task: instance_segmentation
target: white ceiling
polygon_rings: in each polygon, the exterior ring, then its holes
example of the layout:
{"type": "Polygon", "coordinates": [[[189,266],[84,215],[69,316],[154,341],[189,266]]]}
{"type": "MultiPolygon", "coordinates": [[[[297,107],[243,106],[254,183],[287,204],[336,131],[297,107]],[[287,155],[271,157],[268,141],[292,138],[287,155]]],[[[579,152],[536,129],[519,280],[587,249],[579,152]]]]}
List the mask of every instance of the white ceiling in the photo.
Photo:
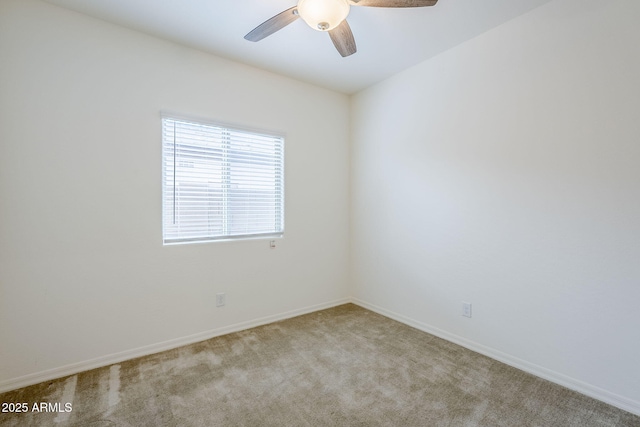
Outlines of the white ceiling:
{"type": "Polygon", "coordinates": [[[351,94],[476,36],[550,1],[546,0],[440,0],[434,7],[391,9],[352,6],[348,19],[358,47],[358,53],[343,59],[335,49],[328,35],[311,29],[302,20],[298,20],[276,33],[257,43],[246,41],[244,35],[267,19],[296,4],[296,0],[44,0],[50,3],[217,55],[342,92],[351,94]]]}

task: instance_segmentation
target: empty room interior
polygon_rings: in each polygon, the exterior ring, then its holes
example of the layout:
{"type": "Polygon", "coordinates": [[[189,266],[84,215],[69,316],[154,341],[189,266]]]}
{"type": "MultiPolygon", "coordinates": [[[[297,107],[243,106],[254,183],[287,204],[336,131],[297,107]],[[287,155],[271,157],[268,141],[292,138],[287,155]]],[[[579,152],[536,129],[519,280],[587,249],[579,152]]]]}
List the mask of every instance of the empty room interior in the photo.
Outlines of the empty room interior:
{"type": "Polygon", "coordinates": [[[333,0],[349,7],[348,26],[309,28],[301,0],[284,27],[260,41],[250,40],[253,28],[297,4],[294,0],[204,1],[0,0],[0,401],[0,426],[63,425],[103,426],[156,425],[640,426],[640,2],[621,0],[441,0],[437,2],[390,0],[333,0]],[[219,149],[205,148],[185,161],[175,139],[195,130],[219,135],[222,180],[270,175],[251,189],[202,177],[209,218],[221,211],[220,228],[196,238],[177,226],[191,211],[181,211],[187,184],[177,183],[179,170],[196,169],[219,149]],[[268,193],[276,194],[254,218],[268,218],[268,230],[237,209],[268,193]],[[243,149],[277,153],[245,168],[243,149]]]}

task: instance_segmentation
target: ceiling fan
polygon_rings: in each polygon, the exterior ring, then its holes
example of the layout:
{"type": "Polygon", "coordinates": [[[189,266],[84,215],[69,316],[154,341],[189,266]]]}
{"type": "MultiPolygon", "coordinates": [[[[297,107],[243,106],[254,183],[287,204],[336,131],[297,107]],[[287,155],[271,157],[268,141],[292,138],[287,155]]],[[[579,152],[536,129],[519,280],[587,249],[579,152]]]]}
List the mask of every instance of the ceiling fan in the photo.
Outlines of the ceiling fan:
{"type": "Polygon", "coordinates": [[[356,53],[356,43],[349,25],[346,20],[350,10],[350,6],[384,7],[391,8],[434,6],[438,0],[298,0],[298,4],[274,16],[258,26],[243,37],[250,41],[257,42],[285,27],[300,17],[313,29],[328,33],[334,45],[343,58],[356,53]]]}

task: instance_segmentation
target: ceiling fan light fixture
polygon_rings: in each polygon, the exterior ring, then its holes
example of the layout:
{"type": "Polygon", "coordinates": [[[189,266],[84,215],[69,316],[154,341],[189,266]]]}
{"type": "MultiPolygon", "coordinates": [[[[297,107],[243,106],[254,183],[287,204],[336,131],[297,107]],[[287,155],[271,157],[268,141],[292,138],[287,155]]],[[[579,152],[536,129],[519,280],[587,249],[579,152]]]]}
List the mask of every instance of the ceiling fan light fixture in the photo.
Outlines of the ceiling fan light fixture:
{"type": "Polygon", "coordinates": [[[312,28],[319,31],[329,31],[337,27],[349,14],[350,6],[347,0],[299,0],[297,7],[297,11],[300,17],[312,28]]]}

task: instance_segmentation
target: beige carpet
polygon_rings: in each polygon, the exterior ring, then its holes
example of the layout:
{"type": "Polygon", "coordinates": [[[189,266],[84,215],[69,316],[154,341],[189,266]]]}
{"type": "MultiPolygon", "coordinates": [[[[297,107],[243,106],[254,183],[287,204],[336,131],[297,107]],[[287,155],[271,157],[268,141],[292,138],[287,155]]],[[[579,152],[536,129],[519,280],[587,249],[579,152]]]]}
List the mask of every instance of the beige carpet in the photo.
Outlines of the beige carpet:
{"type": "Polygon", "coordinates": [[[5,426],[415,426],[640,426],[640,418],[631,414],[520,371],[468,350],[351,304],[220,337],[192,345],[29,387],[0,395],[0,402],[28,402],[30,412],[23,414],[0,414],[0,425],[5,426]],[[42,402],[59,403],[63,412],[32,412],[32,404],[42,402]],[[64,403],[71,403],[71,412],[64,412],[64,403]]]}

